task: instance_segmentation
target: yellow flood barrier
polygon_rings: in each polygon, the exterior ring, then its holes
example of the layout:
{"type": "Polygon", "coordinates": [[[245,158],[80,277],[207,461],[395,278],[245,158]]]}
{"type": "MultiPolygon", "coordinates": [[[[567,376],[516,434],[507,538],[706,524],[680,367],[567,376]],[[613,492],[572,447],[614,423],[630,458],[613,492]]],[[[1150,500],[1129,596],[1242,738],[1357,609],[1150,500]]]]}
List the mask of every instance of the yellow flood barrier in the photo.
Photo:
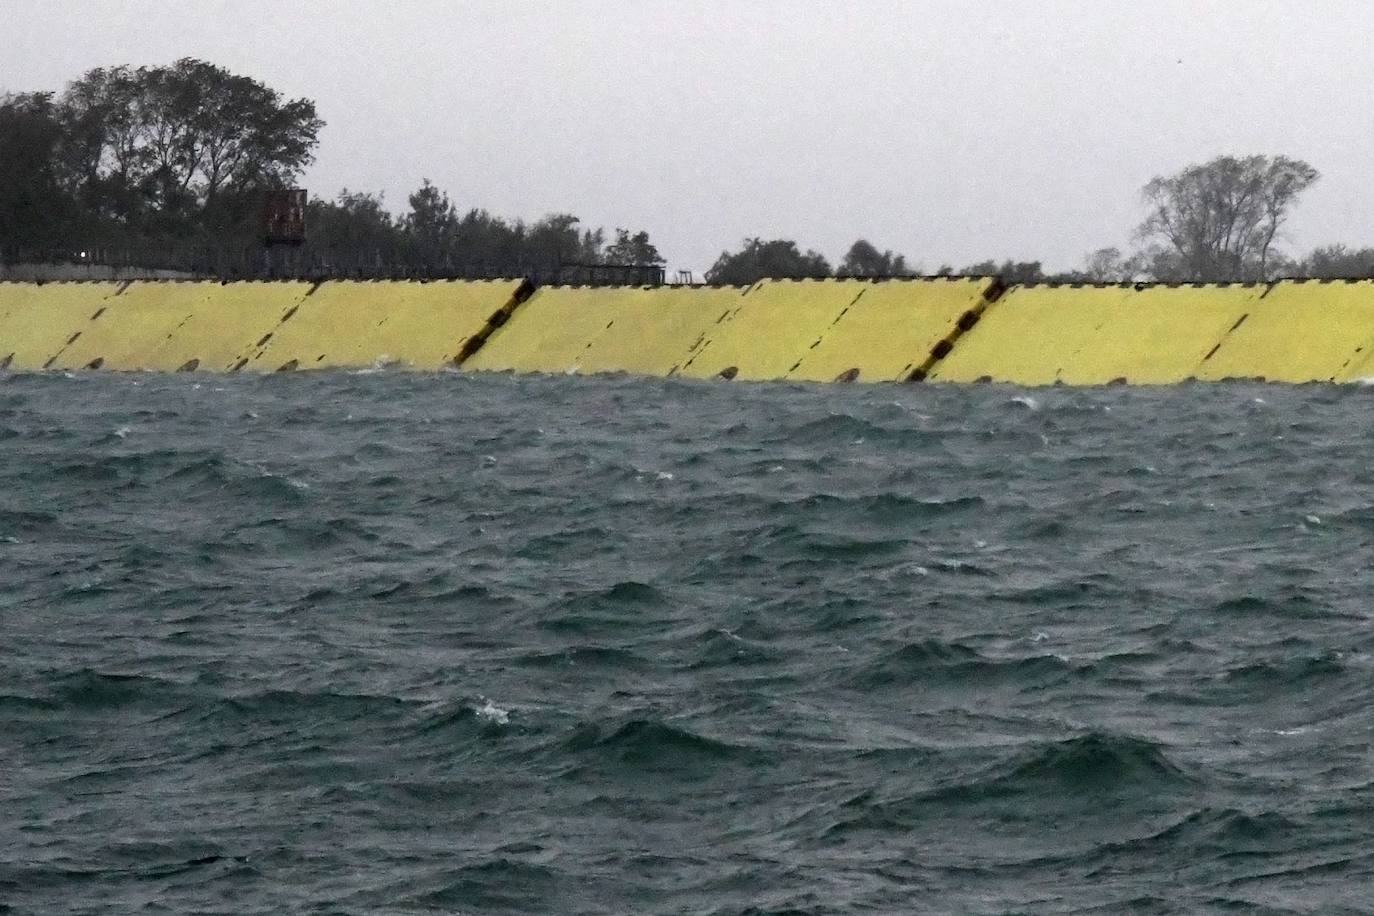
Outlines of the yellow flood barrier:
{"type": "Polygon", "coordinates": [[[265,338],[248,347],[234,366],[252,371],[397,366],[413,369],[437,369],[458,364],[491,330],[493,319],[499,323],[509,315],[526,283],[520,280],[442,281],[330,281],[320,284],[265,338]]]}
{"type": "Polygon", "coordinates": [[[942,381],[990,380],[1029,385],[1054,384],[1096,385],[1113,383],[1160,384],[1179,382],[1194,376],[1200,364],[1264,292],[1263,288],[1239,284],[1074,286],[1041,284],[1009,288],[986,312],[981,321],[958,341],[948,356],[934,367],[930,378],[942,381]]]}
{"type": "Polygon", "coordinates": [[[1012,286],[987,310],[977,325],[963,335],[948,355],[931,370],[931,380],[965,382],[991,380],[1033,385],[1051,384],[1058,380],[1063,370],[1084,349],[1122,293],[1116,287],[1069,289],[1053,286],[1012,286]]]}
{"type": "Polygon", "coordinates": [[[706,341],[680,371],[681,375],[696,378],[726,377],[747,380],[783,379],[798,368],[809,351],[817,346],[828,329],[872,286],[871,282],[856,280],[763,280],[748,289],[731,312],[708,332],[706,341]]]}
{"type": "Polygon", "coordinates": [[[637,287],[555,286],[540,288],[514,312],[511,320],[495,331],[479,350],[463,363],[465,370],[570,373],[577,371],[579,360],[595,340],[610,328],[629,300],[641,291],[637,287]]]}
{"type": "Polygon", "coordinates": [[[703,343],[708,330],[727,315],[740,299],[743,287],[549,287],[538,289],[463,367],[474,370],[589,374],[615,371],[660,376],[673,375],[703,343]]]}
{"type": "Polygon", "coordinates": [[[617,371],[656,376],[676,375],[707,341],[709,333],[738,305],[746,287],[684,287],[647,288],[624,300],[612,326],[594,340],[579,359],[578,372],[588,373],[617,371]]]}
{"type": "Polygon", "coordinates": [[[1250,308],[1244,318],[1201,363],[1196,376],[1209,380],[1241,378],[1286,382],[1345,381],[1370,375],[1370,358],[1374,351],[1374,281],[1304,281],[1279,281],[1267,289],[1250,308]]]}
{"type": "Polygon", "coordinates": [[[16,370],[34,370],[52,367],[64,349],[77,343],[96,318],[125,284],[119,282],[74,281],[37,283],[25,282],[0,282],[0,367],[16,370]]]}
{"type": "Polygon", "coordinates": [[[197,301],[197,308],[150,351],[140,359],[141,367],[173,371],[178,370],[231,371],[249,348],[258,344],[292,314],[314,287],[312,283],[301,281],[244,281],[224,284],[213,283],[200,290],[203,299],[197,301]]]}
{"type": "Polygon", "coordinates": [[[817,381],[853,380],[863,382],[908,381],[928,363],[937,360],[963,332],[975,323],[998,284],[994,279],[954,277],[899,279],[872,282],[836,318],[787,378],[817,381]]]}
{"type": "Polygon", "coordinates": [[[310,289],[310,284],[301,282],[146,281],[130,281],[122,292],[108,300],[108,307],[87,329],[80,339],[61,352],[53,367],[172,371],[198,369],[224,372],[232,367],[238,355],[271,329],[310,289]]]}

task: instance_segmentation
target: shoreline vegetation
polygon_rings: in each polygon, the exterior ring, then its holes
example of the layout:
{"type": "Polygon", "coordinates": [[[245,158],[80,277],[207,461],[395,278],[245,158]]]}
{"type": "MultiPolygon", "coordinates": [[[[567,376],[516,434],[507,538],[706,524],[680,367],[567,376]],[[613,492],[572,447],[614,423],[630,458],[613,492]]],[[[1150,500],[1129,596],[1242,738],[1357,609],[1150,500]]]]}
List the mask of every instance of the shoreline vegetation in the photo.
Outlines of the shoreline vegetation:
{"type": "MultiPolygon", "coordinates": [[[[547,281],[601,277],[610,282],[662,282],[666,259],[644,229],[587,227],[574,213],[552,213],[532,222],[502,217],[476,206],[462,209],[427,178],[407,199],[404,211],[393,214],[381,193],[344,189],[331,198],[311,198],[306,207],[307,242],[291,252],[266,252],[261,239],[263,200],[268,191],[291,187],[313,161],[325,125],[311,99],[288,99],[266,85],[208,62],[186,58],[167,66],[93,68],[59,92],[36,91],[0,94],[0,265],[42,263],[246,276],[258,275],[529,276],[547,281]]],[[[1088,253],[1075,271],[1047,272],[1039,261],[991,260],[925,270],[909,257],[859,238],[837,264],[789,239],[745,238],[735,250],[724,250],[702,277],[708,283],[745,284],[764,278],[996,275],[1006,282],[1259,282],[1283,277],[1374,278],[1374,249],[1333,244],[1293,257],[1278,246],[1293,207],[1321,175],[1305,161],[1284,156],[1223,156],[1150,181],[1140,190],[1146,216],[1133,232],[1134,249],[1107,247],[1088,253]]]]}

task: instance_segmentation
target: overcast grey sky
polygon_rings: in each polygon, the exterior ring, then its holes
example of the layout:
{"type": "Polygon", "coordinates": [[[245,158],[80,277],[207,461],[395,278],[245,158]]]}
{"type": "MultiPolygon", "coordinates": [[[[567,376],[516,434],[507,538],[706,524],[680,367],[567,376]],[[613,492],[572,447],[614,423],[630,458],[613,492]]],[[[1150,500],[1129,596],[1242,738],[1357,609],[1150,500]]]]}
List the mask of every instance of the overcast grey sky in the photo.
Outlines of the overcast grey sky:
{"type": "Polygon", "coordinates": [[[0,90],[56,89],[94,65],[166,63],[183,56],[200,57],[317,102],[328,127],[305,183],[315,195],[332,196],[341,188],[384,191],[393,211],[426,176],[448,191],[457,204],[525,218],[566,210],[595,225],[647,228],[673,266],[704,271],[722,249],[749,235],[789,237],[836,260],[858,236],[896,250],[928,269],[988,258],[1041,259],[1052,269],[1075,268],[1093,247],[1127,244],[1141,214],[1137,189],[1152,176],[1224,153],[1282,153],[1310,160],[1325,176],[1305,197],[1289,228],[1290,251],[1335,241],[1374,245],[1374,53],[1374,4],[1365,0],[1114,2],[1110,0],[883,0],[449,2],[440,0],[0,0],[0,90]]]}

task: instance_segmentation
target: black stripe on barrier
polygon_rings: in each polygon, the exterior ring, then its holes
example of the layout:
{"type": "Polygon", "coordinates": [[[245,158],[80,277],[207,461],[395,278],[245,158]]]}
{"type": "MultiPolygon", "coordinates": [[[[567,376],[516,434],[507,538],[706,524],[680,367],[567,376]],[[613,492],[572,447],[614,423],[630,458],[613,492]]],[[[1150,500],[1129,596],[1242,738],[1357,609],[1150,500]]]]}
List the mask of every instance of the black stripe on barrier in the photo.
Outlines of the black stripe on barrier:
{"type": "Polygon", "coordinates": [[[1010,287],[999,278],[994,277],[990,279],[978,302],[971,308],[962,313],[947,336],[935,344],[926,360],[918,367],[912,370],[905,380],[911,382],[924,382],[938,364],[951,353],[958,340],[978,323],[988,308],[992,307],[1006,292],[1010,287]]]}
{"type": "Polygon", "coordinates": [[[532,297],[536,291],[536,285],[526,278],[520,282],[508,301],[489,316],[485,324],[474,334],[461,341],[462,346],[448,364],[451,368],[459,368],[483,347],[493,334],[507,323],[518,309],[532,297]]]}

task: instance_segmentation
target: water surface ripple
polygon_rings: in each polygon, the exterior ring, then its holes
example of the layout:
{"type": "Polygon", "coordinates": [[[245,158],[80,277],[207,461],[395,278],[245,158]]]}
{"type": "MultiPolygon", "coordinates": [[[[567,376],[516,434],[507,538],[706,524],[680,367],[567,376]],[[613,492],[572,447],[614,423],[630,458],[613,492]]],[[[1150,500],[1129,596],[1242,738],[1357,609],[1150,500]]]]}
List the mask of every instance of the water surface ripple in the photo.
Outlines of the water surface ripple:
{"type": "Polygon", "coordinates": [[[735,385],[643,380],[332,374],[263,377],[0,374],[0,912],[705,914],[1367,912],[1374,879],[1374,642],[1370,545],[1374,535],[1374,391],[1356,387],[1183,386],[1165,389],[735,385]]]}

